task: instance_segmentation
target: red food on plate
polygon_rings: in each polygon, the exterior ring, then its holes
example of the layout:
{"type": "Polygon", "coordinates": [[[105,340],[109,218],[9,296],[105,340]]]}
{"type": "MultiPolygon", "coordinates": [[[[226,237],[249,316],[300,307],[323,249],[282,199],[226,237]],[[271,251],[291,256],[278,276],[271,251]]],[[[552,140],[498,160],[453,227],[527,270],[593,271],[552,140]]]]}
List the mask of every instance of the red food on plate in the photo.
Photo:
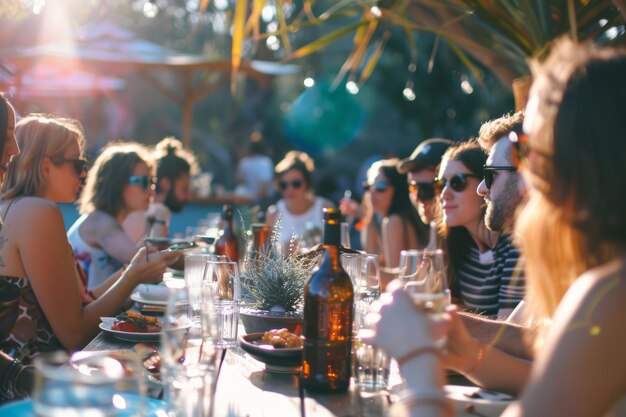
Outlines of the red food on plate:
{"type": "Polygon", "coordinates": [[[157,318],[142,315],[128,310],[127,312],[117,315],[115,321],[111,327],[112,330],[127,332],[150,333],[157,333],[161,331],[161,325],[157,318]]]}

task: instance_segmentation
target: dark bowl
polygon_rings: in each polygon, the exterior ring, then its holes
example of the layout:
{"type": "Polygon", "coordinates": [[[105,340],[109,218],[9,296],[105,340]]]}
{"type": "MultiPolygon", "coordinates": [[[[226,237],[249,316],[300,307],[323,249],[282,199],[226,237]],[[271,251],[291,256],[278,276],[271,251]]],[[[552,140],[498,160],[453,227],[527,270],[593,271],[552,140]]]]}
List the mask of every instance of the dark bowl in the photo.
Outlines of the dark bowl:
{"type": "Polygon", "coordinates": [[[269,345],[262,345],[258,344],[264,333],[260,332],[240,336],[240,345],[242,349],[255,359],[266,364],[266,369],[271,371],[282,372],[294,372],[301,366],[303,348],[275,348],[269,345]]]}
{"type": "Polygon", "coordinates": [[[261,310],[250,308],[242,308],[240,311],[240,317],[247,334],[256,333],[262,333],[274,329],[286,328],[290,332],[298,335],[302,335],[302,327],[303,319],[301,315],[296,313],[273,312],[265,310],[261,310]]]}

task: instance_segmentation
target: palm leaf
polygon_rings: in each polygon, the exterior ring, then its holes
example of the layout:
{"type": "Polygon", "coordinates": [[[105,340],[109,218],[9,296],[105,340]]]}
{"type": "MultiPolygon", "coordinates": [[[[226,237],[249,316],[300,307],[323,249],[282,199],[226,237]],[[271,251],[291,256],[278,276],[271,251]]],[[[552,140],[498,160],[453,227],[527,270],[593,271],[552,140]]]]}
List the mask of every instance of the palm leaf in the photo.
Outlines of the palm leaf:
{"type": "Polygon", "coordinates": [[[235,13],[233,23],[233,34],[231,58],[231,92],[235,93],[236,87],[236,77],[241,64],[241,56],[245,30],[246,16],[248,5],[248,0],[237,0],[235,8],[235,13]]]}
{"type": "Polygon", "coordinates": [[[363,26],[369,23],[364,21],[360,21],[345,26],[308,44],[298,49],[289,55],[285,60],[290,60],[303,57],[311,54],[322,49],[332,43],[363,26]]]}
{"type": "Polygon", "coordinates": [[[279,28],[278,28],[283,45],[284,48],[287,53],[291,53],[291,48],[287,32],[288,29],[284,14],[284,0],[277,0],[276,8],[277,12],[277,16],[279,24],[279,28]]]}

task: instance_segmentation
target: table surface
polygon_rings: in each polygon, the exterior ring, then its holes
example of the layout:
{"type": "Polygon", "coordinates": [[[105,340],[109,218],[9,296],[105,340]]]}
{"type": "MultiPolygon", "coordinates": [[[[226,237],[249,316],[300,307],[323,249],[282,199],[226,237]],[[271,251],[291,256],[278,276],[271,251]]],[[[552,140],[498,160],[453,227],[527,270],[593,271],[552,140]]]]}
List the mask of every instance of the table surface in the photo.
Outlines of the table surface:
{"type": "MultiPolygon", "coordinates": [[[[299,379],[297,374],[285,374],[266,371],[264,364],[252,358],[237,346],[222,352],[218,355],[217,378],[213,417],[220,417],[312,417],[393,417],[405,415],[402,407],[393,404],[402,385],[397,372],[392,377],[392,388],[374,393],[362,392],[352,383],[348,392],[340,394],[317,394],[299,389],[299,379]]],[[[122,341],[108,333],[102,332],[88,344],[84,350],[93,351],[131,349],[136,343],[122,341]]],[[[466,405],[457,403],[457,416],[498,416],[504,407],[484,409],[473,410],[466,405]]],[[[448,384],[467,385],[468,381],[461,377],[448,375],[448,384]]]]}

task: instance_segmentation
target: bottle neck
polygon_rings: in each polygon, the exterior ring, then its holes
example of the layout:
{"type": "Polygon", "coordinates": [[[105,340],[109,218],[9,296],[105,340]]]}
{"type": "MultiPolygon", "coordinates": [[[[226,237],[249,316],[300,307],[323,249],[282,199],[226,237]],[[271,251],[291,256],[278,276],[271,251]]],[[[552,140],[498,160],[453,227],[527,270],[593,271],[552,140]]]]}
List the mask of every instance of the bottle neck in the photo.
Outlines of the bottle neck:
{"type": "Polygon", "coordinates": [[[336,223],[325,223],[324,228],[324,234],[323,247],[325,251],[323,263],[326,264],[334,270],[342,269],[340,258],[339,245],[340,247],[340,224],[336,223]]]}

